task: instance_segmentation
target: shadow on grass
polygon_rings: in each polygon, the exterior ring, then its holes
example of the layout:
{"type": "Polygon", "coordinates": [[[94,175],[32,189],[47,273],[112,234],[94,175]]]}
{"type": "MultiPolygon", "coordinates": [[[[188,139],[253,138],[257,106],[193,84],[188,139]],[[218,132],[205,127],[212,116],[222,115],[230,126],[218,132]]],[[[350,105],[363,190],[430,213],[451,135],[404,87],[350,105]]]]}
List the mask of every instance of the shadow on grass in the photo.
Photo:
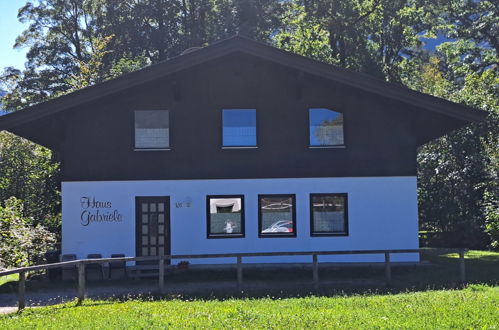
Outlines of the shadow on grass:
{"type": "MultiPolygon", "coordinates": [[[[387,287],[385,281],[384,265],[378,265],[350,267],[322,264],[319,271],[320,283],[318,288],[314,288],[312,281],[312,266],[303,266],[276,268],[261,268],[249,267],[244,269],[244,284],[239,290],[236,285],[236,272],[234,268],[227,268],[175,270],[166,272],[165,282],[168,292],[163,295],[154,294],[157,290],[157,279],[110,281],[89,281],[87,287],[93,299],[106,299],[111,303],[134,299],[147,301],[176,299],[185,300],[199,299],[208,300],[223,300],[233,298],[285,298],[311,296],[346,296],[362,294],[386,294],[445,289],[457,289],[463,287],[459,281],[459,264],[456,255],[441,255],[429,252],[422,252],[421,259],[427,266],[392,266],[392,283],[387,287]]],[[[469,284],[477,283],[491,285],[499,285],[499,253],[474,251],[469,251],[466,260],[466,277],[469,284]]],[[[41,293],[56,296],[62,291],[74,296],[76,292],[76,283],[59,281],[38,281],[32,280],[27,282],[26,290],[28,296],[32,293],[41,293]]],[[[0,287],[0,293],[15,293],[17,289],[17,282],[8,282],[0,287]]],[[[82,306],[100,305],[105,302],[87,300],[82,306]]],[[[75,307],[77,303],[61,304],[62,308],[75,307]]]]}

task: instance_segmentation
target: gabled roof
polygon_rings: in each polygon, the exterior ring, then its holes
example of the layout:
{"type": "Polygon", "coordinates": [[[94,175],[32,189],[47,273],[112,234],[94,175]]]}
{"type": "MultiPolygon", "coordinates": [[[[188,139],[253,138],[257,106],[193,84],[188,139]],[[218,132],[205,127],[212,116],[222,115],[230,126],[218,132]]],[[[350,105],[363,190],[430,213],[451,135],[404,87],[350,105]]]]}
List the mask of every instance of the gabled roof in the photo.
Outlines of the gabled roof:
{"type": "Polygon", "coordinates": [[[234,52],[241,52],[265,60],[294,68],[303,72],[318,76],[346,85],[406,103],[417,107],[462,120],[473,122],[481,121],[487,116],[486,112],[425,94],[357,72],[340,68],[285,51],[276,48],[241,36],[236,36],[159,63],[105,82],[85,88],[57,98],[0,117],[0,130],[8,130],[15,127],[71,108],[154,80],[196,65],[202,64],[234,52]]]}

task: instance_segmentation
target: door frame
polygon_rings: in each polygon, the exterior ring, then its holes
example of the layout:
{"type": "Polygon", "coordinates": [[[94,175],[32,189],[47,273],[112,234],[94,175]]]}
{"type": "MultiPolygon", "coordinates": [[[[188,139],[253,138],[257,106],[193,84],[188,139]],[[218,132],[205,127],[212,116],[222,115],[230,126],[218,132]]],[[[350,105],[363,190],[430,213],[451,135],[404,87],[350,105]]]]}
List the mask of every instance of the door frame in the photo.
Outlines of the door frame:
{"type": "MultiPolygon", "coordinates": [[[[170,255],[171,251],[171,227],[170,220],[171,216],[170,214],[171,210],[170,203],[170,196],[136,196],[135,199],[135,252],[137,257],[141,256],[141,246],[139,246],[141,241],[141,228],[138,226],[141,226],[141,212],[140,203],[144,201],[150,202],[156,200],[156,202],[165,202],[165,232],[166,230],[164,249],[165,247],[164,255],[170,255]]],[[[172,260],[168,259],[165,259],[165,264],[170,264],[172,260]]]]}

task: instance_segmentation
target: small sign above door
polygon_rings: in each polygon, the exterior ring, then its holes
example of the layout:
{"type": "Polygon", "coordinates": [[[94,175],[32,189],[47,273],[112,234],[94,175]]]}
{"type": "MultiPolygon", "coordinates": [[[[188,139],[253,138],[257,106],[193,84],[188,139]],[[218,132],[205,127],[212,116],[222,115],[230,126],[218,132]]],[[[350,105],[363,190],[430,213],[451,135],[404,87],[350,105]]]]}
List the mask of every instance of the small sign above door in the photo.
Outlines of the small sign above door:
{"type": "Polygon", "coordinates": [[[183,199],[185,200],[175,202],[175,207],[178,208],[190,208],[192,205],[192,199],[189,197],[187,197],[183,199]]]}

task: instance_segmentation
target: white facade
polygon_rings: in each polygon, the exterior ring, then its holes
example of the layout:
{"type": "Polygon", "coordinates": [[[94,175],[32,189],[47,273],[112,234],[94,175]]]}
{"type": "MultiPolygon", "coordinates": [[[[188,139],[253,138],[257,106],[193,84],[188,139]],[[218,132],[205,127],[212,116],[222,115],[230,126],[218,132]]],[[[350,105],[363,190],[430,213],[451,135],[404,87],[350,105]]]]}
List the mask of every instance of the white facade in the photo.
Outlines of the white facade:
{"type": "MultiPolygon", "coordinates": [[[[114,181],[62,182],[62,254],[74,253],[79,258],[84,258],[91,253],[100,253],[105,258],[114,253],[123,253],[127,256],[135,256],[135,196],[170,196],[171,252],[173,255],[255,252],[404,249],[418,249],[418,226],[416,177],[405,177],[307,178],[273,179],[183,180],[147,181],[114,181]],[[310,237],[310,206],[309,197],[310,193],[348,193],[348,236],[328,237],[310,237]],[[296,237],[259,238],[258,233],[258,194],[296,194],[296,237]],[[244,195],[245,238],[207,238],[206,195],[244,195]]],[[[384,260],[382,255],[346,255],[342,256],[319,256],[319,262],[371,262],[384,260]]],[[[311,262],[310,256],[294,256],[290,257],[265,257],[245,258],[244,262],[311,262]]],[[[392,256],[392,261],[419,261],[418,254],[397,254],[392,256]]],[[[222,259],[202,259],[188,260],[192,263],[235,263],[234,258],[222,259]]]]}

